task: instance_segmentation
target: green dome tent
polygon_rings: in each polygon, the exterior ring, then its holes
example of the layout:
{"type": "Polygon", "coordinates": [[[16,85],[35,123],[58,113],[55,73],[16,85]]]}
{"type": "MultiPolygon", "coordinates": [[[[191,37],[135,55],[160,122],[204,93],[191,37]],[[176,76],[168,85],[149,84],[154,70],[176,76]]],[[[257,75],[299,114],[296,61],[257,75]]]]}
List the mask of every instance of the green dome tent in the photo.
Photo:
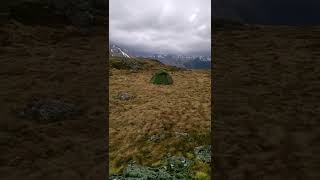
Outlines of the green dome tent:
{"type": "Polygon", "coordinates": [[[172,76],[171,78],[170,74],[163,70],[160,70],[154,74],[151,80],[152,83],[155,84],[160,84],[169,85],[173,83],[172,76]]]}

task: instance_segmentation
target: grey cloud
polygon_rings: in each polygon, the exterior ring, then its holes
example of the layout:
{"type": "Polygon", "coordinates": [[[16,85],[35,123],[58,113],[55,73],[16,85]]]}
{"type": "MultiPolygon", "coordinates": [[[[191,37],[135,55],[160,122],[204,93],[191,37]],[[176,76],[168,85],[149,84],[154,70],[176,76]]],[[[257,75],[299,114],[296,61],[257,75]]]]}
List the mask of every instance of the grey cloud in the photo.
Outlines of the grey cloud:
{"type": "Polygon", "coordinates": [[[168,53],[191,54],[196,54],[203,53],[210,54],[211,48],[211,0],[163,0],[159,1],[147,0],[110,0],[109,9],[109,34],[110,42],[120,44],[128,48],[146,52],[147,53],[168,53]]]}

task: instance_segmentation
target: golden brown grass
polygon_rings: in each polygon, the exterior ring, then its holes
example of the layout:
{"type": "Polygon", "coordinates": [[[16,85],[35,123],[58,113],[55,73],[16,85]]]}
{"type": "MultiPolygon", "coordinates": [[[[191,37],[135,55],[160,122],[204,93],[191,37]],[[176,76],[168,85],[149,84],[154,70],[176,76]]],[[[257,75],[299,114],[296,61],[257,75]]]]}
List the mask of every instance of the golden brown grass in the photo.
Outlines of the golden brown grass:
{"type": "Polygon", "coordinates": [[[150,165],[159,162],[163,156],[169,153],[179,155],[186,155],[186,153],[192,151],[195,146],[210,142],[211,116],[211,79],[210,71],[180,71],[170,72],[174,81],[173,85],[155,85],[149,82],[154,72],[153,70],[145,70],[138,73],[129,73],[129,71],[112,69],[112,75],[109,82],[109,133],[110,163],[111,167],[118,168],[125,165],[130,160],[134,160],[141,164],[150,165]],[[123,101],[113,98],[120,91],[126,91],[137,96],[136,98],[128,101],[123,101]],[[152,142],[148,140],[153,134],[166,134],[165,139],[159,142],[152,142]],[[180,132],[189,133],[193,140],[188,141],[186,138],[176,137],[175,132],[180,132]]]}

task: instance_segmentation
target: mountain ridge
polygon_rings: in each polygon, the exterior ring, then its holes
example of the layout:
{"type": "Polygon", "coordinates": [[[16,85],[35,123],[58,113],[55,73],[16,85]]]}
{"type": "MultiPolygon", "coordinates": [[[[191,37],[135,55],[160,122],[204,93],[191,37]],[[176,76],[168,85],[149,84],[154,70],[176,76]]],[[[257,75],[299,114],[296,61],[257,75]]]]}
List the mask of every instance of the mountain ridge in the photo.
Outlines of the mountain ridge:
{"type": "Polygon", "coordinates": [[[135,56],[129,53],[129,50],[126,49],[114,44],[110,44],[109,52],[112,57],[135,58],[133,57],[146,58],[150,58],[155,59],[165,64],[174,66],[182,68],[193,69],[207,69],[211,68],[211,56],[197,56],[169,54],[160,54],[156,53],[151,55],[137,55],[135,56]]]}

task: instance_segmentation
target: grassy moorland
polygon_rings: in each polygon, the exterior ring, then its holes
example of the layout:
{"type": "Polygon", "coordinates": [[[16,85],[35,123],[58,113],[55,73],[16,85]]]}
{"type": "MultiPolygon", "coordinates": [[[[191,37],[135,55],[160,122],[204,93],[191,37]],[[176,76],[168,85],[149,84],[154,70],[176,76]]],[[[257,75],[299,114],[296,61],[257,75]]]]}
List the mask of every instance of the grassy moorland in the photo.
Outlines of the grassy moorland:
{"type": "MultiPolygon", "coordinates": [[[[112,56],[110,60],[112,74],[109,78],[109,144],[110,174],[119,173],[126,167],[129,161],[133,160],[138,164],[148,166],[154,166],[161,165],[165,156],[169,153],[173,155],[186,157],[190,159],[195,159],[194,154],[194,148],[198,146],[210,144],[211,114],[211,71],[205,70],[189,71],[167,66],[156,61],[152,60],[136,60],[140,66],[140,70],[133,72],[125,68],[112,68],[120,60],[112,56]],[[166,69],[171,75],[173,79],[173,85],[155,85],[150,82],[152,75],[159,68],[166,69]],[[118,92],[126,92],[136,97],[126,101],[122,101],[116,98],[118,92]],[[151,139],[156,137],[157,141],[151,139]]],[[[193,170],[205,173],[209,173],[209,164],[199,163],[193,166],[193,170]]]]}

